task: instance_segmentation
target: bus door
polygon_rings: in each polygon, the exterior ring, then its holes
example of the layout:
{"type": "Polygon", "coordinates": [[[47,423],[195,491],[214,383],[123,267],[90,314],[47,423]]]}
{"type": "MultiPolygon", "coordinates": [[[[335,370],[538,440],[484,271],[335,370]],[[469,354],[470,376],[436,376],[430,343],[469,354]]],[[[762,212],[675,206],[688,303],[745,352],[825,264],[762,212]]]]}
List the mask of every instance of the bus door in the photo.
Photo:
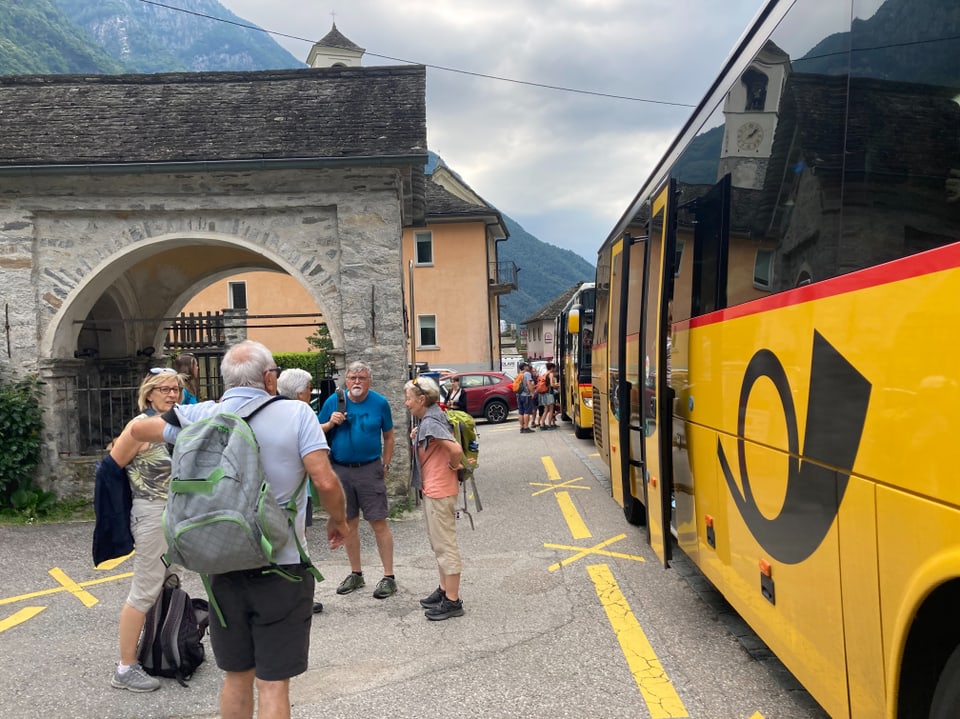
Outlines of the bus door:
{"type": "Polygon", "coordinates": [[[641,384],[643,428],[643,469],[648,541],[666,568],[671,557],[671,525],[673,486],[671,439],[672,429],[672,390],[669,383],[670,368],[668,362],[667,342],[670,330],[668,304],[672,298],[676,236],[676,184],[672,179],[652,201],[646,266],[644,273],[641,312],[640,342],[636,346],[640,349],[641,384]]]}
{"type": "Polygon", "coordinates": [[[644,503],[644,414],[643,409],[644,387],[641,375],[640,350],[641,302],[646,255],[649,244],[646,237],[635,238],[627,232],[614,247],[611,260],[611,286],[609,347],[608,392],[610,397],[609,430],[612,437],[610,464],[612,493],[622,507],[627,521],[633,524],[643,524],[646,520],[646,509],[644,503]]]}

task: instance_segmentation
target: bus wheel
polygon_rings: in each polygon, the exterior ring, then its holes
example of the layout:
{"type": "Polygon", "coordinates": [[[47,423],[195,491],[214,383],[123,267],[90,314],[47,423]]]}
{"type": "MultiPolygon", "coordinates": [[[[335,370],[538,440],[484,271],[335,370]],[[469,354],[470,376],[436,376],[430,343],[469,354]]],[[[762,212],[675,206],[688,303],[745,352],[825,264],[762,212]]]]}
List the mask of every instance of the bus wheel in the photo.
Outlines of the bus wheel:
{"type": "Polygon", "coordinates": [[[646,511],[644,505],[638,500],[632,496],[628,496],[625,501],[623,507],[624,516],[630,525],[642,526],[646,524],[646,511]]]}
{"type": "Polygon", "coordinates": [[[957,717],[960,706],[960,645],[952,653],[940,675],[931,703],[929,719],[951,719],[957,717]]]}

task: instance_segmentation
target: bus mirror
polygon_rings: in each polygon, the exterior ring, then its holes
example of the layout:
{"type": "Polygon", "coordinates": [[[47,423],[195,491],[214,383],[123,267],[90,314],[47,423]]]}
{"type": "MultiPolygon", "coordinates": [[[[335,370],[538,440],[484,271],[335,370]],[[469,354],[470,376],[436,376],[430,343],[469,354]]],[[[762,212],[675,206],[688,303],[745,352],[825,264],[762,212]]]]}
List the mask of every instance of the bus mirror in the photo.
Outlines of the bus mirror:
{"type": "Polygon", "coordinates": [[[573,334],[579,333],[580,323],[579,308],[574,308],[570,310],[567,319],[567,329],[568,333],[573,334]]]}

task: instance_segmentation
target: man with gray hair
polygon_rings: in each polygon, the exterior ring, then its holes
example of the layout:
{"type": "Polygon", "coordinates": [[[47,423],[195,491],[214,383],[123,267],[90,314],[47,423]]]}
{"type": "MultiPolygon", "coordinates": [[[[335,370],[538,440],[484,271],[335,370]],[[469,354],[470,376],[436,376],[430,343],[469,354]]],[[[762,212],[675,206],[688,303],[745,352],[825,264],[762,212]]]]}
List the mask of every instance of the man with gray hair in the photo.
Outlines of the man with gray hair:
{"type": "MultiPolygon", "coordinates": [[[[211,576],[211,588],[223,612],[226,627],[215,621],[210,623],[210,634],[217,665],[226,673],[220,699],[220,716],[235,718],[253,718],[255,687],[259,718],[290,717],[289,679],[307,670],[315,579],[302,563],[295,536],[304,547],[306,492],[297,497],[297,513],[290,539],[277,555],[277,562],[284,570],[299,577],[300,581],[288,581],[267,567],[211,576]]],[[[271,490],[281,507],[292,498],[307,472],[328,515],[327,536],[331,550],[343,545],[350,531],[346,518],[344,493],[329,463],[327,442],[311,408],[302,402],[280,400],[265,405],[249,422],[260,446],[260,457],[271,490]]],[[[127,429],[135,440],[175,443],[181,427],[225,411],[235,413],[252,400],[276,393],[279,370],[269,349],[257,342],[244,341],[228,349],[220,368],[226,389],[220,401],[177,407],[164,414],[130,424],[127,429]]]]}
{"type": "Polygon", "coordinates": [[[336,393],[327,398],[318,415],[323,430],[330,438],[331,462],[344,487],[350,533],[345,541],[346,552],[351,565],[351,572],[337,588],[337,594],[348,594],[364,586],[361,559],[361,545],[358,531],[360,510],[373,529],[384,572],[373,593],[374,598],[382,599],[395,594],[397,589],[393,565],[393,538],[387,519],[389,511],[385,478],[390,465],[395,443],[391,407],[384,396],[371,390],[372,370],[365,362],[357,361],[349,365],[346,374],[346,412],[338,411],[336,393]]]}

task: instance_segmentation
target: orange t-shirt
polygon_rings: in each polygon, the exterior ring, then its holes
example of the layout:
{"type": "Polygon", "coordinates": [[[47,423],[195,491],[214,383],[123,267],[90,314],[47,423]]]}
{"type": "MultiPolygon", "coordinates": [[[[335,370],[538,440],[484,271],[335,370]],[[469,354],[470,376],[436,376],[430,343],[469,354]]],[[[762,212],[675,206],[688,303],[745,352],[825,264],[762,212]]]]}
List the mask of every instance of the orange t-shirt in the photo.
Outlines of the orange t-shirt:
{"type": "Polygon", "coordinates": [[[424,450],[420,444],[417,448],[418,458],[421,474],[422,490],[424,495],[434,499],[438,499],[457,495],[459,491],[458,472],[449,468],[448,452],[441,446],[441,442],[434,436],[428,444],[428,449],[424,450]]]}

